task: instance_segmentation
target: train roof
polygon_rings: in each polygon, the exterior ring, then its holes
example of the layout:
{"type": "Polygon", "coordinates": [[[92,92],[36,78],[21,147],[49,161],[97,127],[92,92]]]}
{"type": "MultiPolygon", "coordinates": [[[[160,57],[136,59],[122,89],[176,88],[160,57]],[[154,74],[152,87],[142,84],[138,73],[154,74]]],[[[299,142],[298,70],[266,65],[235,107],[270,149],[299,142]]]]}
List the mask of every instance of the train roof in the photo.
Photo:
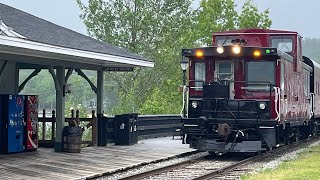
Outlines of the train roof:
{"type": "Polygon", "coordinates": [[[304,63],[308,64],[309,66],[314,67],[320,70],[320,64],[317,62],[305,56],[303,56],[304,63]]]}
{"type": "Polygon", "coordinates": [[[213,35],[218,35],[235,34],[280,34],[288,34],[297,35],[298,33],[294,31],[275,30],[267,29],[240,29],[238,30],[234,30],[218,32],[214,32],[213,35]]]}

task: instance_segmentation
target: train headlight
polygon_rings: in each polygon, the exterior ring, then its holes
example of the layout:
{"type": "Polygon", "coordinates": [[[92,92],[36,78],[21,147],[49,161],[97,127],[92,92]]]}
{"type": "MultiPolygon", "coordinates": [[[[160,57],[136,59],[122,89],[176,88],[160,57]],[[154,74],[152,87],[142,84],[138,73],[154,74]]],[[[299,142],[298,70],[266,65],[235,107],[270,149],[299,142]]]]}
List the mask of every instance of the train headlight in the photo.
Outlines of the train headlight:
{"type": "Polygon", "coordinates": [[[217,47],[217,51],[220,55],[221,54],[224,52],[224,48],[222,47],[217,47]]]}
{"type": "Polygon", "coordinates": [[[255,58],[256,57],[260,57],[261,56],[261,52],[259,50],[255,50],[253,54],[255,58]]]}
{"type": "Polygon", "coordinates": [[[194,109],[198,107],[198,102],[196,101],[192,101],[191,105],[194,109]]]}
{"type": "Polygon", "coordinates": [[[241,50],[240,46],[234,46],[232,49],[234,54],[238,54],[242,51],[241,50]]]}
{"type": "Polygon", "coordinates": [[[266,108],[266,104],[262,103],[260,103],[259,106],[260,109],[263,110],[266,108]]]}
{"type": "Polygon", "coordinates": [[[198,58],[202,58],[204,56],[204,52],[201,50],[197,50],[196,53],[196,57],[198,58]]]}

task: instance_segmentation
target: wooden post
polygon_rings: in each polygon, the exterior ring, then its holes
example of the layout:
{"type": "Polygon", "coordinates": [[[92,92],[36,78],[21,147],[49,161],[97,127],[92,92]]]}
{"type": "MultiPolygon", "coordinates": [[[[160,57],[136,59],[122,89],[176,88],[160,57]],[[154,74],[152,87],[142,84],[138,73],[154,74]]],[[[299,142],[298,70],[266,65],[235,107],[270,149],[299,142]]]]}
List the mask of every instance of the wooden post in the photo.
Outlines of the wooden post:
{"type": "Polygon", "coordinates": [[[104,72],[102,71],[97,71],[97,121],[96,125],[97,131],[97,146],[106,146],[107,144],[107,138],[105,122],[103,122],[103,102],[104,96],[103,92],[104,82],[104,72]]]}
{"type": "Polygon", "coordinates": [[[79,110],[76,110],[76,117],[75,121],[78,126],[80,125],[80,122],[79,115],[80,117],[79,113],[80,114],[79,110]]]}
{"type": "Polygon", "coordinates": [[[91,127],[92,127],[92,141],[91,145],[96,146],[97,146],[97,127],[96,129],[97,117],[95,116],[95,112],[96,111],[92,110],[92,117],[89,123],[88,123],[86,127],[87,127],[87,129],[91,127]]]}
{"type": "Polygon", "coordinates": [[[97,127],[96,125],[97,121],[97,117],[95,115],[95,110],[92,110],[92,121],[91,119],[92,123],[92,140],[93,146],[97,146],[97,127]]]}
{"type": "MultiPolygon", "coordinates": [[[[64,90],[65,84],[65,67],[61,66],[57,66],[59,67],[56,67],[56,75],[53,75],[54,81],[55,79],[56,93],[56,128],[55,148],[55,152],[61,152],[63,151],[62,136],[62,132],[64,127],[65,117],[65,112],[64,114],[65,108],[65,94],[64,90]]],[[[51,71],[53,71],[54,70],[52,68],[51,71]]],[[[53,74],[55,72],[52,72],[52,73],[53,74]]]]}
{"type": "Polygon", "coordinates": [[[47,110],[43,109],[43,115],[42,130],[42,141],[46,140],[45,139],[46,125],[46,111],[47,110]]]}
{"type": "Polygon", "coordinates": [[[71,118],[75,118],[74,113],[74,109],[71,109],[71,118]]]}
{"type": "Polygon", "coordinates": [[[53,145],[55,141],[55,125],[56,121],[55,114],[55,110],[53,110],[52,113],[52,126],[51,139],[53,145]]]}

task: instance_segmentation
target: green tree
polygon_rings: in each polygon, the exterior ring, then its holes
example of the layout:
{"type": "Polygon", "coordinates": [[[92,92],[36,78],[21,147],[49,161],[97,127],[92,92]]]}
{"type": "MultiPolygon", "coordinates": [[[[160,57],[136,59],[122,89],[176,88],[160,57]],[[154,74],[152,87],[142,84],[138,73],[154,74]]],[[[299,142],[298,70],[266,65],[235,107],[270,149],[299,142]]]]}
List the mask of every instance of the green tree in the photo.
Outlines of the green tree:
{"type": "MultiPolygon", "coordinates": [[[[52,77],[47,70],[42,70],[38,75],[34,77],[29,81],[28,82],[25,87],[21,93],[24,94],[34,94],[39,96],[39,106],[42,108],[50,108],[55,105],[55,88],[54,83],[52,77]]],[[[33,71],[34,70],[20,70],[20,83],[22,83],[33,71]]]]}
{"type": "Polygon", "coordinates": [[[118,0],[112,0],[105,2],[101,0],[90,0],[87,6],[83,4],[78,0],[77,1],[83,13],[81,15],[88,29],[89,34],[100,40],[107,42],[113,45],[126,48],[131,52],[140,54],[155,61],[155,69],[137,68],[134,72],[126,73],[106,73],[106,79],[116,83],[119,94],[119,106],[114,108],[114,113],[137,111],[151,94],[155,92],[154,88],[165,89],[164,85],[172,76],[179,75],[179,62],[180,60],[179,53],[183,45],[188,46],[185,42],[189,39],[190,31],[189,27],[192,22],[191,0],[161,0],[157,1],[151,0],[128,0],[124,1],[118,0]]]}
{"type": "Polygon", "coordinates": [[[253,28],[253,27],[257,28],[261,28],[266,29],[270,28],[270,27],[272,23],[271,19],[269,17],[269,10],[266,10],[261,13],[260,14],[257,7],[253,5],[253,0],[249,0],[245,2],[242,8],[242,11],[239,16],[237,26],[240,28],[253,28]]]}
{"type": "Polygon", "coordinates": [[[196,35],[197,35],[199,39],[198,40],[201,44],[205,44],[208,45],[212,44],[212,32],[228,30],[235,29],[238,16],[238,14],[235,9],[236,6],[233,0],[201,0],[200,5],[200,7],[196,10],[197,12],[197,24],[196,35]]]}
{"type": "Polygon", "coordinates": [[[254,5],[252,0],[248,0],[242,5],[242,10],[239,14],[236,10],[236,5],[234,0],[201,0],[200,6],[197,10],[197,28],[195,32],[197,39],[200,44],[208,45],[212,45],[212,32],[216,32],[228,30],[232,30],[242,28],[270,28],[272,22],[268,16],[270,11],[266,10],[260,14],[257,7],[254,5]]]}

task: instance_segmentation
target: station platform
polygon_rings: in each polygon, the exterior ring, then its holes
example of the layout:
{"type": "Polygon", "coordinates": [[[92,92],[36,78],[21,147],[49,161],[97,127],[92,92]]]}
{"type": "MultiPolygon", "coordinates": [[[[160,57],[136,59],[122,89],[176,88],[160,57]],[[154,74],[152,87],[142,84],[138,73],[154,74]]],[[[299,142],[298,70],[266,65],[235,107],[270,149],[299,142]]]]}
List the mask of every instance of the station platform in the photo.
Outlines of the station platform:
{"type": "Polygon", "coordinates": [[[165,137],[163,138],[159,138],[140,140],[137,144],[129,146],[121,146],[109,145],[105,147],[91,147],[83,148],[80,153],[59,153],[53,152],[53,149],[47,148],[40,148],[36,151],[16,154],[0,155],[0,179],[57,179],[86,179],[92,177],[97,177],[107,173],[139,165],[144,163],[157,161],[163,159],[165,159],[189,152],[194,151],[194,149],[189,148],[189,145],[182,144],[180,139],[172,140],[172,137],[165,137]]]}

